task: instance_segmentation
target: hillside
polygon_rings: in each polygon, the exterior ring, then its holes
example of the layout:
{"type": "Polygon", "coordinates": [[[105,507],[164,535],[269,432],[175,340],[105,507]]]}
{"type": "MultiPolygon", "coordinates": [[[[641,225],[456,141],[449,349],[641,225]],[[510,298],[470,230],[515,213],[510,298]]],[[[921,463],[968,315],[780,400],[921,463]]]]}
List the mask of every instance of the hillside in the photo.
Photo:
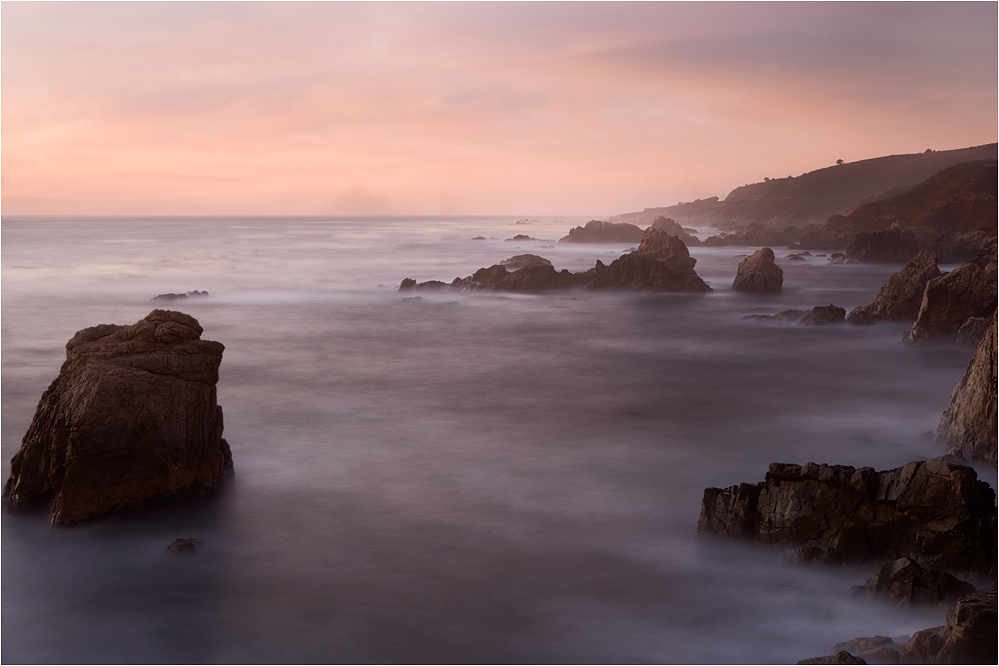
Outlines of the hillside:
{"type": "Polygon", "coordinates": [[[999,155],[996,143],[962,149],[886,156],[826,167],[794,177],[770,179],[736,188],[723,200],[714,198],[613,216],[608,220],[647,226],[660,216],[667,216],[682,224],[703,225],[721,228],[729,228],[755,223],[780,228],[792,225],[821,224],[834,215],[847,214],[859,205],[883,200],[904,192],[950,166],[964,162],[996,159],[999,155]]]}

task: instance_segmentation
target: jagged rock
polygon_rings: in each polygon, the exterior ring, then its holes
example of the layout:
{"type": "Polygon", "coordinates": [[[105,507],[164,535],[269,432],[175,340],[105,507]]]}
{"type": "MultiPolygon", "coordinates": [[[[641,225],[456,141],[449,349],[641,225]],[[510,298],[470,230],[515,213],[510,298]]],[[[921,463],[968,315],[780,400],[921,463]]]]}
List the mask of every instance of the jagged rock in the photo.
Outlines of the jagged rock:
{"type": "Polygon", "coordinates": [[[955,602],[960,598],[975,591],[974,586],[938,569],[926,569],[906,556],[883,564],[878,574],[870,578],[862,585],[851,588],[851,596],[870,599],[881,598],[901,606],[917,604],[949,604],[955,602]]]}
{"type": "Polygon", "coordinates": [[[34,419],[11,462],[11,472],[3,491],[3,505],[10,510],[48,503],[52,523],[59,525],[125,511],[152,500],[203,495],[219,488],[233,471],[229,446],[222,437],[223,427],[222,411],[216,400],[216,386],[224,345],[199,339],[203,329],[193,317],[179,312],[156,310],[132,326],[102,325],[78,331],[67,344],[67,358],[58,376],[41,397],[34,419]]]}
{"type": "Polygon", "coordinates": [[[583,227],[576,227],[570,230],[567,236],[560,238],[558,242],[579,243],[633,243],[638,242],[642,239],[643,233],[642,229],[635,225],[627,223],[614,223],[596,220],[591,220],[583,227]]]}
{"type": "Polygon", "coordinates": [[[868,305],[855,308],[846,319],[851,324],[864,324],[882,321],[915,321],[919,311],[926,285],[931,280],[941,276],[935,252],[923,251],[915,256],[903,269],[892,275],[868,305]]]}
{"type": "Polygon", "coordinates": [[[878,472],[871,468],[822,465],[771,464],[764,482],[705,490],[697,532],[756,541],[785,548],[792,561],[846,563],[907,557],[923,565],[955,573],[971,572],[977,574],[996,570],[996,520],[995,493],[987,483],[978,480],[974,469],[939,459],[910,463],[900,468],[878,472]]]}
{"type": "Polygon", "coordinates": [[[186,556],[194,554],[199,549],[205,546],[205,542],[199,538],[179,538],[172,541],[164,550],[163,555],[169,557],[186,556]]]}
{"type": "Polygon", "coordinates": [[[977,347],[988,332],[988,321],[983,317],[971,317],[962,324],[955,337],[955,343],[960,346],[971,347],[977,347]]]}
{"type": "Polygon", "coordinates": [[[904,334],[903,339],[914,343],[937,342],[952,342],[963,324],[971,317],[989,317],[996,307],[997,293],[997,266],[994,255],[990,258],[986,255],[963,265],[951,272],[929,281],[926,286],[917,317],[912,329],[904,334]]]}
{"type": "Polygon", "coordinates": [[[980,343],[962,379],[952,393],[950,406],[943,414],[936,435],[937,441],[950,447],[952,454],[964,458],[981,460],[995,465],[997,461],[997,319],[994,311],[985,336],[980,343]]]}
{"type": "Polygon", "coordinates": [[[551,261],[537,255],[531,254],[524,254],[514,256],[508,259],[501,261],[498,265],[502,266],[510,270],[516,270],[531,265],[552,265],[551,261]]]}
{"type": "Polygon", "coordinates": [[[508,242],[533,241],[540,241],[540,239],[533,238],[528,235],[522,234],[518,234],[504,242],[508,242]]]}
{"type": "Polygon", "coordinates": [[[771,248],[764,247],[753,254],[739,264],[732,288],[735,291],[762,292],[773,292],[781,290],[783,282],[783,270],[775,264],[775,255],[771,248]]]}
{"type": "Polygon", "coordinates": [[[477,236],[470,239],[474,241],[481,240],[487,240],[485,237],[481,236],[477,236]]]}
{"type": "Polygon", "coordinates": [[[813,308],[804,314],[799,321],[800,325],[812,326],[816,325],[837,324],[844,323],[846,314],[846,309],[833,305],[827,306],[818,306],[813,308]]]}
{"type": "Polygon", "coordinates": [[[699,245],[700,241],[694,234],[696,233],[694,229],[690,229],[683,227],[672,219],[665,216],[661,216],[651,223],[651,228],[661,229],[670,235],[679,238],[687,247],[691,247],[699,245]]]}
{"type": "Polygon", "coordinates": [[[861,658],[855,656],[846,651],[841,651],[833,655],[806,659],[798,661],[797,664],[802,665],[854,665],[867,664],[867,662],[861,658]]]}
{"type": "Polygon", "coordinates": [[[997,664],[997,595],[995,591],[970,594],[959,600],[955,609],[948,611],[946,625],[917,632],[900,651],[902,663],[913,664],[997,664]]]}

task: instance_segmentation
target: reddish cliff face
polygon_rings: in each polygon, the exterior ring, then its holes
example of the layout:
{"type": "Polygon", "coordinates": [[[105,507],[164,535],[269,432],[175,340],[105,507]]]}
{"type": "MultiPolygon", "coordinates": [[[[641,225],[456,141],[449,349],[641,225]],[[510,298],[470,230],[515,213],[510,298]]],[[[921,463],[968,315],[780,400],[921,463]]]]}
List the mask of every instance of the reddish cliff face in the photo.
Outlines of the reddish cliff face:
{"type": "Polygon", "coordinates": [[[220,486],[233,470],[229,446],[222,437],[222,411],[216,401],[216,384],[224,347],[218,342],[200,340],[203,329],[193,317],[177,312],[156,310],[132,326],[102,325],[78,331],[67,344],[67,358],[57,378],[43,394],[31,425],[11,463],[11,474],[4,488],[3,501],[8,510],[48,503],[53,524],[62,524],[119,513],[151,500],[206,493],[220,486]]]}

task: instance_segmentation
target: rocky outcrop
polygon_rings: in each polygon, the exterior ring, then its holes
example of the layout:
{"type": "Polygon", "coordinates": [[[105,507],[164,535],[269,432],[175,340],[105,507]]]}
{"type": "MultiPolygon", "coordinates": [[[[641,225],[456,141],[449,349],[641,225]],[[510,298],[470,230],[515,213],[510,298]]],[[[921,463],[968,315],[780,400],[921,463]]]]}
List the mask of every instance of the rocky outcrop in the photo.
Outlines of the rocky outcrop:
{"type": "Polygon", "coordinates": [[[882,321],[896,322],[901,321],[915,321],[918,314],[927,282],[941,276],[935,253],[928,251],[922,251],[915,256],[903,269],[892,275],[868,305],[855,308],[846,319],[851,324],[867,324],[882,321]]]}
{"type": "Polygon", "coordinates": [[[732,288],[735,291],[758,292],[775,292],[781,290],[783,282],[783,271],[775,262],[775,255],[771,248],[764,247],[753,254],[739,264],[732,288]]]}
{"type": "Polygon", "coordinates": [[[909,227],[896,223],[884,229],[868,233],[858,233],[846,250],[847,261],[863,263],[906,263],[922,251],[933,251],[936,245],[936,234],[932,229],[925,227],[909,227]]]}
{"type": "Polygon", "coordinates": [[[947,612],[946,625],[917,632],[902,648],[898,650],[901,664],[997,664],[997,595],[995,591],[970,594],[959,600],[954,609],[947,612]]]}
{"type": "Polygon", "coordinates": [[[660,229],[649,228],[643,235],[638,249],[619,258],[608,266],[597,260],[595,267],[586,272],[572,273],[566,270],[557,271],[549,264],[535,263],[511,272],[505,266],[497,265],[481,269],[467,278],[457,278],[449,284],[437,281],[419,283],[406,277],[399,286],[400,291],[417,290],[466,290],[541,291],[575,288],[584,288],[598,290],[613,289],[670,292],[704,292],[712,290],[693,270],[697,260],[692,258],[682,241],[660,229]]]}
{"type": "Polygon", "coordinates": [[[976,350],[963,378],[952,393],[950,406],[943,414],[936,434],[938,442],[950,447],[952,454],[968,459],[981,460],[995,465],[997,461],[997,314],[993,312],[984,337],[976,350]]]}
{"type": "Polygon", "coordinates": [[[996,570],[996,518],[995,493],[988,484],[978,480],[974,469],[940,459],[910,463],[900,468],[878,472],[871,468],[810,464],[771,464],[764,482],[705,490],[697,532],[760,542],[785,548],[792,560],[804,562],[851,563],[907,557],[923,566],[955,573],[970,572],[979,574],[996,570]]]}
{"type": "Polygon", "coordinates": [[[997,296],[997,265],[994,255],[983,254],[974,261],[964,264],[953,271],[931,280],[927,283],[916,319],[912,329],[904,334],[904,339],[909,342],[919,343],[932,342],[953,342],[962,325],[971,317],[989,317],[996,308],[997,296]]]}
{"type": "Polygon", "coordinates": [[[688,247],[693,247],[700,244],[699,239],[694,234],[697,232],[693,229],[684,228],[672,219],[664,216],[661,216],[652,222],[651,228],[661,229],[667,233],[680,239],[688,247]]]}
{"type": "Polygon", "coordinates": [[[534,254],[523,254],[514,256],[508,259],[502,261],[497,264],[504,267],[508,270],[518,270],[521,268],[532,265],[542,265],[553,266],[549,260],[534,254]]]}
{"type": "Polygon", "coordinates": [[[904,557],[883,564],[878,574],[870,578],[862,585],[851,588],[850,593],[853,598],[882,599],[899,606],[938,604],[952,604],[960,598],[975,591],[971,584],[961,580],[944,571],[924,568],[911,559],[904,557]]]}
{"type": "Polygon", "coordinates": [[[191,298],[207,297],[210,294],[206,291],[193,290],[185,293],[167,293],[158,295],[152,298],[151,301],[169,301],[186,299],[191,298]]]}
{"type": "Polygon", "coordinates": [[[804,313],[798,323],[807,326],[811,326],[844,323],[846,314],[845,309],[834,305],[818,306],[804,313]]]}
{"type": "Polygon", "coordinates": [[[846,651],[839,651],[836,654],[822,657],[811,658],[798,661],[797,664],[810,666],[817,665],[866,665],[868,662],[861,658],[857,657],[846,651]]]}
{"type": "Polygon", "coordinates": [[[557,242],[578,243],[636,243],[642,239],[643,232],[641,228],[635,225],[626,223],[614,223],[596,220],[591,220],[583,227],[576,227],[570,230],[567,236],[560,238],[557,242]]]}
{"type": "Polygon", "coordinates": [[[155,310],[132,326],[102,325],[78,331],[67,344],[67,358],[58,376],[42,396],[32,422],[11,462],[11,473],[3,492],[3,505],[10,510],[48,504],[52,523],[59,525],[121,512],[154,500],[203,495],[219,488],[233,471],[229,446],[222,437],[223,427],[222,411],[216,400],[216,386],[224,345],[200,339],[203,329],[193,317],[179,312],[155,310]]]}

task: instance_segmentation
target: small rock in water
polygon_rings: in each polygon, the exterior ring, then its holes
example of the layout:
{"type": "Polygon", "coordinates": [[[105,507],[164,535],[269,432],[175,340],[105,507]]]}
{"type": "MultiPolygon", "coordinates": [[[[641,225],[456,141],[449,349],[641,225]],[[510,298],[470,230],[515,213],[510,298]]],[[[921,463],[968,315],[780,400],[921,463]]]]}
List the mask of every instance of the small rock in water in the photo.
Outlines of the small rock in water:
{"type": "Polygon", "coordinates": [[[170,301],[182,299],[186,299],[190,297],[206,297],[210,294],[206,291],[191,290],[185,293],[166,293],[158,295],[152,298],[151,301],[170,301]]]}
{"type": "Polygon", "coordinates": [[[163,555],[172,557],[181,556],[186,556],[194,554],[199,549],[205,546],[205,542],[201,539],[192,537],[193,538],[178,538],[172,541],[164,550],[163,555]]]}

